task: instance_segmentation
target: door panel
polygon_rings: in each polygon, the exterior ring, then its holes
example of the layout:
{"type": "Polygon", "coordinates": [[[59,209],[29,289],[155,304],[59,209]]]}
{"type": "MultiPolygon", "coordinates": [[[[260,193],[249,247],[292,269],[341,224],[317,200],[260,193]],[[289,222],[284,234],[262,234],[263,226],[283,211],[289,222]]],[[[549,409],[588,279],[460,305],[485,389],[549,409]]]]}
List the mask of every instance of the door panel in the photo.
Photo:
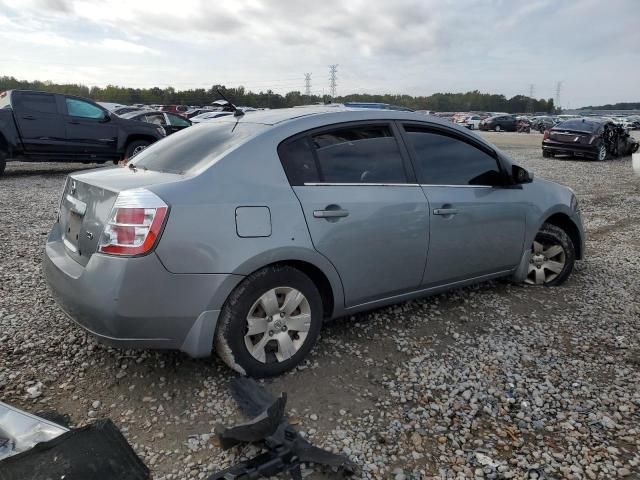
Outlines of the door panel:
{"type": "Polygon", "coordinates": [[[70,154],[78,155],[85,154],[90,158],[96,155],[105,156],[117,156],[117,145],[118,127],[110,120],[104,121],[106,112],[92,103],[77,99],[64,97],[67,111],[65,116],[67,144],[66,151],[70,154]]]}
{"type": "Polygon", "coordinates": [[[430,235],[429,252],[423,282],[424,287],[453,282],[511,269],[517,265],[522,254],[525,231],[524,206],[521,200],[522,190],[515,188],[483,187],[422,186],[430,205],[430,235]]]}
{"type": "Polygon", "coordinates": [[[16,94],[15,116],[25,150],[30,153],[58,153],[64,151],[64,146],[66,139],[63,116],[59,113],[55,95],[49,94],[20,92],[16,94]]]}
{"type": "Polygon", "coordinates": [[[428,206],[421,187],[414,186],[371,185],[329,185],[293,186],[294,190],[301,203],[315,248],[332,262],[341,277],[345,293],[345,302],[348,307],[415,289],[421,284],[429,239],[429,221],[428,206]]]}

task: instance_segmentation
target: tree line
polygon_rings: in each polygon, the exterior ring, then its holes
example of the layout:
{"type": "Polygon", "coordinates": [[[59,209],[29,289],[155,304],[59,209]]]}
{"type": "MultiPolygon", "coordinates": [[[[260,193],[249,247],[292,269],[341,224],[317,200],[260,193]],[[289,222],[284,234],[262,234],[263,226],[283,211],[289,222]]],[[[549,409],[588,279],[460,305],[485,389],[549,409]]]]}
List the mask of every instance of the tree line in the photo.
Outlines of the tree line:
{"type": "MultiPolygon", "coordinates": [[[[219,88],[231,102],[239,106],[279,108],[330,101],[330,96],[305,95],[299,91],[291,91],[283,95],[270,90],[254,92],[241,87],[227,87],[223,85],[213,85],[208,89],[177,90],[172,87],[133,88],[111,85],[104,87],[90,87],[79,84],[59,84],[48,81],[26,81],[7,76],[0,76],[0,91],[12,89],[27,89],[75,95],[90,98],[96,101],[112,102],[121,104],[206,105],[220,98],[217,92],[219,88]]],[[[552,99],[535,99],[520,94],[507,99],[504,95],[484,93],[477,90],[463,93],[437,93],[427,96],[420,96],[385,94],[352,94],[334,97],[333,101],[339,103],[352,101],[359,102],[379,102],[411,108],[417,110],[429,110],[443,112],[468,111],[493,111],[513,113],[526,112],[536,112],[557,113],[552,99]]]]}

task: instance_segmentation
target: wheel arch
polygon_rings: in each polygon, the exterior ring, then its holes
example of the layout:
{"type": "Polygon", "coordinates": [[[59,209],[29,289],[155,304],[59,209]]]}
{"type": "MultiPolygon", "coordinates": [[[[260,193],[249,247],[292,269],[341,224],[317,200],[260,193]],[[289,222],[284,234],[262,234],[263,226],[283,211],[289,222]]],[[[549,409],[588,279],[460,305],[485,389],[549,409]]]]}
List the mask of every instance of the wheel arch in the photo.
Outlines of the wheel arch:
{"type": "Polygon", "coordinates": [[[569,236],[573,243],[576,253],[576,259],[583,259],[583,248],[582,235],[579,228],[571,218],[570,216],[562,212],[557,212],[546,218],[543,223],[548,223],[556,226],[562,229],[569,236]]]}
{"type": "Polygon", "coordinates": [[[124,155],[127,147],[130,143],[134,141],[141,140],[149,141],[150,145],[157,141],[157,139],[151,135],[141,134],[129,134],[125,139],[121,147],[121,154],[124,155]]]}
{"type": "Polygon", "coordinates": [[[344,310],[344,294],[341,280],[333,265],[324,257],[317,252],[302,248],[296,249],[285,248],[263,253],[243,263],[232,273],[248,276],[261,269],[276,265],[288,265],[301,271],[311,279],[318,289],[322,299],[325,319],[330,319],[340,315],[344,310]]]}

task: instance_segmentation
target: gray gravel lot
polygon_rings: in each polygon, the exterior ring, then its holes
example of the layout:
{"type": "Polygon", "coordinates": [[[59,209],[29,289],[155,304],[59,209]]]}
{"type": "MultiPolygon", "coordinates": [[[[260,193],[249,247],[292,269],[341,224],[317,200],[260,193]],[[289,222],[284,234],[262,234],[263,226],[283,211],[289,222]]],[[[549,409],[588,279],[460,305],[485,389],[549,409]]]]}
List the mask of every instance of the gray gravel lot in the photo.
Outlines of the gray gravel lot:
{"type": "MultiPolygon", "coordinates": [[[[496,281],[421,300],[412,301],[328,324],[309,361],[296,372],[265,382],[271,392],[288,391],[292,421],[319,445],[346,453],[363,467],[362,478],[640,478],[640,176],[633,174],[630,157],[604,163],[541,158],[539,134],[523,135],[503,133],[486,135],[537,175],[571,186],[578,195],[588,236],[586,261],[579,262],[570,281],[560,288],[525,287],[496,281]]],[[[215,358],[195,361],[175,352],[124,351],[101,346],[70,322],[55,305],[41,276],[41,254],[56,210],[65,175],[80,168],[75,164],[11,164],[0,184],[0,399],[31,412],[54,410],[68,415],[75,426],[103,416],[112,418],[153,471],[155,479],[198,479],[252,451],[221,452],[209,441],[215,423],[231,424],[239,419],[237,408],[227,393],[226,383],[234,374],[215,358]]],[[[307,470],[310,479],[334,478],[329,474],[307,470]]]]}

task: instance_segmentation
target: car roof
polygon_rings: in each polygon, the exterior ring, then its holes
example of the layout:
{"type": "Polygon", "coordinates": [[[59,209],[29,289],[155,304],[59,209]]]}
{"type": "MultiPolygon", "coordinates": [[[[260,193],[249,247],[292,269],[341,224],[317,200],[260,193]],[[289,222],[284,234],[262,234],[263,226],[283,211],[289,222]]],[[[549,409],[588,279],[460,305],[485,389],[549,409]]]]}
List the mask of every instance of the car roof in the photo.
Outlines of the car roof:
{"type": "Polygon", "coordinates": [[[345,107],[306,106],[302,107],[265,110],[252,112],[251,115],[235,116],[227,116],[221,121],[248,123],[254,123],[273,126],[305,117],[318,117],[326,120],[327,124],[352,121],[381,120],[413,120],[423,122],[427,119],[432,122],[448,126],[452,123],[434,116],[426,115],[419,113],[398,110],[353,108],[345,107]]]}

